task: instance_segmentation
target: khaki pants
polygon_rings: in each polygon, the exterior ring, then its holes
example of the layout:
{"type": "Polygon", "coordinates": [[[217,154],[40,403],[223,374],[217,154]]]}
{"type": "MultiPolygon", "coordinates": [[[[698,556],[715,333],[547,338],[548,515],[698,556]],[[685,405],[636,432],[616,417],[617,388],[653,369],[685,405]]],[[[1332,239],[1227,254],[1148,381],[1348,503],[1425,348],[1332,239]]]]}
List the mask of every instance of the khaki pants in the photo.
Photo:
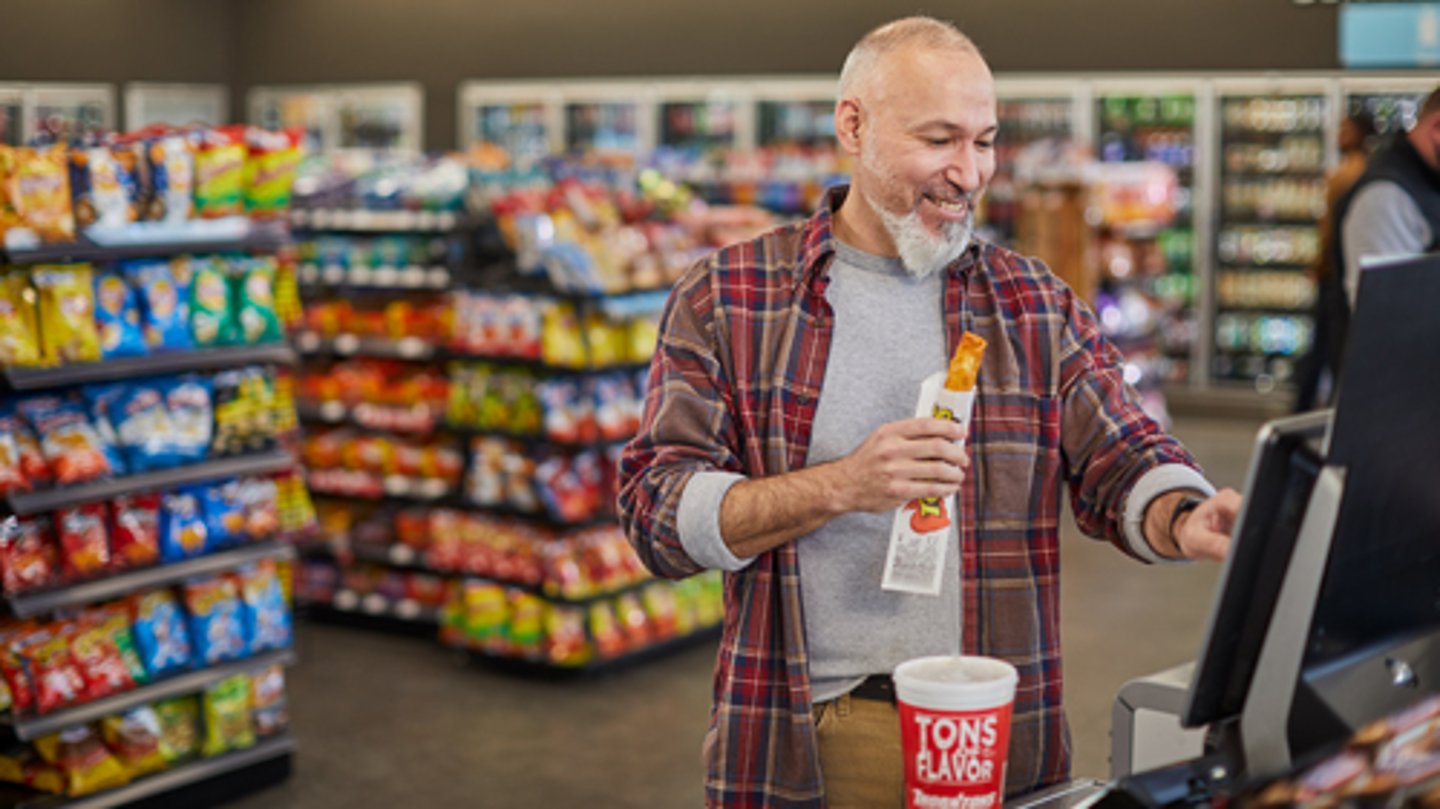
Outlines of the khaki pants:
{"type": "Polygon", "coordinates": [[[827,805],[831,809],[874,809],[878,807],[904,807],[904,778],[898,709],[891,703],[865,699],[855,699],[847,694],[834,700],[815,705],[813,709],[819,742],[819,754],[827,805]]]}

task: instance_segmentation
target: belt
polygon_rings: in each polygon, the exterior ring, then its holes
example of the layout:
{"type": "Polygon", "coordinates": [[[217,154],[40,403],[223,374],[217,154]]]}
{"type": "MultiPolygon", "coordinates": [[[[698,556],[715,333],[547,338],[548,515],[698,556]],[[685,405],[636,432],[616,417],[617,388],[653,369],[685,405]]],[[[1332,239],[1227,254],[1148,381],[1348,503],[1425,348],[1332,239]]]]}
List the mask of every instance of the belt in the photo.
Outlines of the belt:
{"type": "Polygon", "coordinates": [[[897,700],[892,679],[889,675],[870,675],[849,693],[852,698],[893,703],[897,700]]]}

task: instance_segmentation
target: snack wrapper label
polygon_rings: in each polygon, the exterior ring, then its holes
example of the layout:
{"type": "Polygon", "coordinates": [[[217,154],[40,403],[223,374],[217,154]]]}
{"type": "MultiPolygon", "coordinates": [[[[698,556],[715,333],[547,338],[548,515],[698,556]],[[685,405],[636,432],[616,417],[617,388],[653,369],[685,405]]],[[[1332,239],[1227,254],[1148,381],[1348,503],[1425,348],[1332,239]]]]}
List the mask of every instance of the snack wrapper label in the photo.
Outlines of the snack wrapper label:
{"type": "MultiPolygon", "coordinates": [[[[953,542],[955,499],[952,495],[941,498],[920,498],[907,503],[896,511],[882,581],[883,590],[937,596],[942,590],[947,549],[953,542]]],[[[940,372],[926,378],[922,384],[915,416],[942,418],[957,422],[968,432],[975,394],[975,390],[957,391],[944,387],[946,373],[940,372]]]]}

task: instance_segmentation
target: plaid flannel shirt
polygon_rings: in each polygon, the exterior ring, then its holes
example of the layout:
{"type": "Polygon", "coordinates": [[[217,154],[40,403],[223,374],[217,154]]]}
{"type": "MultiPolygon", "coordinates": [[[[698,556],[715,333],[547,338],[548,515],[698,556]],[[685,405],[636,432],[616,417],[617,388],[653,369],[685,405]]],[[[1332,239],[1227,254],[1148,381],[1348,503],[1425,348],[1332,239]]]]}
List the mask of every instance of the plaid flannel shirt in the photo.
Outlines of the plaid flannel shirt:
{"type": "MultiPolygon", "coordinates": [[[[969,442],[972,466],[956,505],[961,551],[963,651],[1006,659],[1019,670],[1006,789],[1011,795],[1068,778],[1071,742],[1062,709],[1058,565],[1061,483],[1068,484],[1077,523],[1086,535],[1105,537],[1128,554],[1122,520],[1127,494],[1144,473],[1160,464],[1181,463],[1198,469],[1189,453],[1144,413],[1122,375],[1122,356],[1102,335],[1091,309],[1041,263],[988,243],[977,243],[947,269],[942,307],[950,352],[967,329],[987,339],[969,442]]],[[[701,569],[681,545],[675,518],[686,481],[698,470],[721,470],[760,478],[804,467],[834,324],[824,293],[834,253],[832,217],[847,190],[836,189],[811,219],[717,251],[678,281],[667,304],[650,373],[641,429],[622,455],[620,511],[630,541],[648,568],[661,577],[682,578],[701,569]]],[[[724,578],[725,617],[716,670],[710,727],[704,743],[707,805],[730,807],[823,807],[824,799],[813,719],[797,550],[787,542],[724,578]]]]}

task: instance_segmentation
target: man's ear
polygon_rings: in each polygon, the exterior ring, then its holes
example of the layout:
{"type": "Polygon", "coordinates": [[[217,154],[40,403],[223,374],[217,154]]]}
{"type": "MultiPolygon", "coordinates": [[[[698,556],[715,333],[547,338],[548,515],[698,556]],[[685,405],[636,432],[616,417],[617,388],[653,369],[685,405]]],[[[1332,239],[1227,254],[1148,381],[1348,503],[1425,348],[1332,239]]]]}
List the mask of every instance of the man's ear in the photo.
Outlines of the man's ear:
{"type": "Polygon", "coordinates": [[[836,135],[838,143],[845,152],[852,155],[859,155],[862,131],[865,125],[864,114],[856,98],[841,98],[836,105],[834,115],[836,135]]]}

